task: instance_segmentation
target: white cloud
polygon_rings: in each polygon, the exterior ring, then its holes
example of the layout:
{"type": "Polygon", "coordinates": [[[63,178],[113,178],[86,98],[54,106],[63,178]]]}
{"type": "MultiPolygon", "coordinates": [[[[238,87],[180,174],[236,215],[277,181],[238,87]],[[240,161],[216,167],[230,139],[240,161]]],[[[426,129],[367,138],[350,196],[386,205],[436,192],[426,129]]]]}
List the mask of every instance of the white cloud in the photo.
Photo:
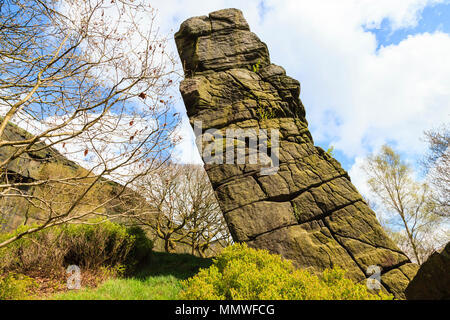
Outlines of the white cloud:
{"type": "MultiPolygon", "coordinates": [[[[205,15],[214,10],[232,7],[241,9],[251,28],[268,46],[273,62],[284,67],[289,75],[299,80],[302,85],[301,98],[305,105],[310,128],[317,144],[334,145],[336,150],[357,161],[386,142],[393,143],[397,149],[410,158],[416,157],[424,151],[425,145],[420,140],[423,131],[439,125],[450,118],[450,36],[439,32],[413,35],[396,45],[377,48],[376,36],[363,27],[377,27],[385,18],[393,30],[414,27],[420,20],[421,11],[427,6],[442,2],[444,0],[401,0],[393,1],[345,0],[341,1],[329,0],[317,1],[301,0],[266,0],[263,5],[267,8],[263,20],[260,15],[260,0],[248,1],[227,0],[203,1],[160,0],[152,3],[158,11],[157,23],[161,25],[161,33],[172,34],[177,31],[181,22],[192,16],[205,15]]],[[[174,151],[178,161],[200,163],[200,158],[195,147],[192,130],[185,117],[179,130],[183,140],[174,151]]],[[[184,115],[184,107],[178,95],[179,103],[174,107],[184,115]]],[[[176,50],[174,41],[171,41],[172,50],[176,50]]]]}
{"type": "MultiPolygon", "coordinates": [[[[416,157],[424,151],[425,145],[420,140],[422,132],[450,119],[450,36],[439,32],[413,35],[397,44],[377,49],[376,36],[363,27],[377,27],[386,18],[392,30],[413,27],[419,22],[422,10],[427,6],[442,2],[438,0],[364,1],[330,1],[267,0],[264,5],[269,9],[262,20],[258,13],[258,1],[190,1],[188,7],[184,1],[167,1],[154,3],[160,11],[160,19],[176,32],[181,22],[190,16],[207,15],[210,11],[230,7],[236,7],[242,10],[252,29],[268,45],[273,63],[284,66],[289,75],[299,80],[302,84],[301,98],[305,105],[310,128],[317,144],[330,144],[350,158],[356,159],[376,149],[385,142],[393,143],[396,148],[410,158],[416,157]]],[[[181,148],[189,155],[192,144],[185,142],[181,148]]]]}
{"type": "Polygon", "coordinates": [[[186,116],[184,117],[181,122],[177,130],[177,134],[181,139],[174,149],[173,153],[173,157],[176,161],[180,163],[191,164],[204,164],[201,158],[195,143],[195,135],[186,116]]]}
{"type": "Polygon", "coordinates": [[[351,176],[352,183],[356,186],[359,192],[366,198],[370,201],[372,201],[375,199],[370,198],[370,191],[368,186],[366,182],[368,178],[366,174],[362,168],[362,166],[364,162],[364,158],[358,157],[356,158],[355,159],[355,163],[349,171],[349,175],[351,176]]]}
{"type": "Polygon", "coordinates": [[[388,0],[379,0],[375,1],[371,0],[357,0],[355,5],[359,6],[361,17],[366,25],[369,27],[378,27],[383,19],[389,19],[392,29],[395,30],[402,28],[412,27],[416,26],[420,19],[420,13],[426,6],[445,2],[442,0],[398,0],[394,1],[388,0]]]}
{"type": "MultiPolygon", "coordinates": [[[[60,134],[55,138],[45,138],[41,140],[48,144],[56,143],[52,146],[68,159],[97,174],[101,173],[105,168],[119,167],[104,177],[119,182],[125,183],[131,177],[141,171],[140,165],[145,159],[139,159],[140,155],[145,154],[147,144],[150,144],[150,149],[157,140],[156,135],[150,133],[159,126],[154,119],[137,115],[116,115],[108,112],[97,121],[98,114],[90,113],[80,115],[72,120],[62,128],[51,132],[53,134],[60,134]],[[149,142],[141,148],[143,152],[135,154],[134,158],[130,155],[140,143],[147,140],[149,142]],[[88,124],[92,125],[90,129],[80,134],[75,134],[88,124]]],[[[10,121],[23,129],[33,134],[39,134],[46,130],[51,129],[65,122],[69,115],[48,117],[43,121],[37,121],[26,113],[18,112],[10,121]]],[[[0,116],[4,116],[9,108],[0,103],[0,116]]]]}
{"type": "MultiPolygon", "coordinates": [[[[450,54],[450,36],[442,33],[426,34],[412,36],[398,44],[382,48],[375,54],[368,55],[356,62],[358,68],[354,70],[354,81],[348,84],[353,88],[347,105],[336,101],[337,115],[341,121],[336,130],[334,139],[336,148],[351,156],[360,155],[379,146],[384,142],[391,141],[395,144],[398,151],[411,155],[423,153],[425,145],[420,141],[423,131],[438,125],[447,119],[450,114],[450,62],[447,58],[450,54]]],[[[325,130],[327,124],[323,122],[321,130],[325,130]]]]}

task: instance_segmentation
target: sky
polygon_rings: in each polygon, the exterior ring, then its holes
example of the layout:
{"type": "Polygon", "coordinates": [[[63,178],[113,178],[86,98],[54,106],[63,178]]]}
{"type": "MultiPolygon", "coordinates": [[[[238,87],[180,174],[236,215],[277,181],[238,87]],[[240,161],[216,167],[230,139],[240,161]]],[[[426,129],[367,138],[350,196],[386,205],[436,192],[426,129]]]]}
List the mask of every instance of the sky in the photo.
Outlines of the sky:
{"type": "MultiPolygon", "coordinates": [[[[169,48],[176,53],[176,48],[173,36],[183,21],[193,16],[206,15],[213,11],[226,8],[238,8],[242,11],[251,28],[268,46],[272,62],[285,68],[288,75],[300,81],[301,85],[300,97],[306,109],[306,116],[315,144],[326,150],[333,145],[335,157],[349,173],[352,181],[363,195],[367,196],[369,192],[361,164],[369,153],[378,151],[383,144],[388,143],[418,170],[417,163],[426,151],[426,144],[423,140],[423,132],[450,121],[450,0],[319,0],[208,0],[153,0],[151,5],[158,10],[156,23],[161,29],[160,33],[170,38],[169,48]]],[[[174,110],[182,115],[182,123],[179,132],[183,139],[175,150],[175,158],[184,163],[201,163],[177,84],[174,89],[175,101],[174,110]]]]}
{"type": "MultiPolygon", "coordinates": [[[[224,0],[197,1],[157,0],[152,3],[157,10],[162,32],[175,33],[184,20],[193,16],[207,15],[211,11],[227,8],[241,9],[251,28],[268,46],[272,62],[285,68],[288,75],[300,81],[301,85],[300,97],[306,109],[306,116],[315,144],[327,149],[333,145],[335,157],[349,173],[353,182],[363,194],[367,193],[367,186],[360,166],[363,160],[369,153],[378,151],[383,144],[388,143],[418,170],[417,163],[426,151],[423,132],[449,122],[450,116],[450,1],[446,0],[323,0],[319,1],[301,0],[252,0],[246,1],[224,0]]],[[[181,133],[184,138],[175,151],[176,156],[180,161],[197,163],[201,161],[194,143],[192,130],[188,123],[181,97],[175,108],[184,115],[181,133]]],[[[173,51],[176,44],[172,41],[173,51]]]]}

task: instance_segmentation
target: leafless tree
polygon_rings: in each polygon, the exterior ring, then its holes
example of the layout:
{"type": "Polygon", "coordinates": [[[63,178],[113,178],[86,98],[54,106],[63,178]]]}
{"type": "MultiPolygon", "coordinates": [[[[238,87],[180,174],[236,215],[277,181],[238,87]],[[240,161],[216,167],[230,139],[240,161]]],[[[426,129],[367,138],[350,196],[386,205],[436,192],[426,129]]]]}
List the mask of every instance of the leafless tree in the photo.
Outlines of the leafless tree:
{"type": "Polygon", "coordinates": [[[123,201],[122,197],[137,178],[152,171],[169,157],[169,151],[177,140],[174,130],[179,120],[170,110],[173,99],[170,95],[176,63],[172,54],[166,50],[168,38],[160,34],[155,24],[157,13],[146,1],[108,0],[6,0],[0,2],[0,108],[3,114],[0,124],[0,206],[5,208],[26,203],[28,208],[22,224],[33,224],[0,241],[0,248],[28,234],[56,225],[83,221],[92,216],[125,215],[133,212],[113,210],[123,201]],[[78,169],[68,161],[64,167],[56,165],[64,158],[61,154],[85,166],[78,169]],[[105,211],[106,205],[114,209],[105,211]]]}
{"type": "Polygon", "coordinates": [[[193,255],[195,250],[201,257],[205,257],[207,250],[212,248],[212,244],[217,244],[220,249],[230,244],[231,238],[213,189],[205,170],[200,166],[195,166],[191,165],[184,168],[186,177],[184,197],[181,202],[183,211],[187,212],[190,210],[194,213],[186,224],[186,230],[190,231],[188,234],[189,244],[193,255]]]}
{"type": "Polygon", "coordinates": [[[168,163],[156,174],[154,173],[142,178],[136,183],[140,186],[136,188],[151,206],[147,208],[147,214],[136,215],[136,219],[140,224],[150,227],[158,237],[164,241],[165,252],[175,252],[177,243],[190,246],[192,255],[196,253],[202,257],[215,245],[220,248],[228,245],[231,239],[213,190],[205,171],[201,166],[168,163]]]}
{"type": "Polygon", "coordinates": [[[445,217],[450,217],[450,124],[446,124],[435,130],[430,130],[425,132],[425,139],[428,144],[428,153],[423,162],[424,166],[427,171],[429,180],[431,185],[435,191],[433,195],[436,204],[435,213],[445,217]]]}
{"type": "MultiPolygon", "coordinates": [[[[430,196],[430,189],[427,184],[418,182],[413,179],[411,167],[400,159],[400,155],[388,146],[384,145],[380,153],[368,157],[363,167],[369,178],[368,183],[371,191],[380,200],[384,210],[388,213],[395,213],[388,219],[382,219],[382,223],[390,235],[412,260],[420,264],[435,250],[439,247],[441,243],[434,232],[439,226],[442,219],[433,213],[434,203],[430,196]]],[[[443,230],[443,237],[448,237],[448,230],[443,230]]]]}

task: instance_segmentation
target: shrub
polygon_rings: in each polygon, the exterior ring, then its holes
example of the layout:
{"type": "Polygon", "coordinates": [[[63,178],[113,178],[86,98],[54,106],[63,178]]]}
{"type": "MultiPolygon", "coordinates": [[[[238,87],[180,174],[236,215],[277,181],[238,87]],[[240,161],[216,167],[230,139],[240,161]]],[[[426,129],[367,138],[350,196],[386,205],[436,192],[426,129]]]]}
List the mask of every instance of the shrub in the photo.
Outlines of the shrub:
{"type": "Polygon", "coordinates": [[[64,257],[64,265],[71,265],[73,264],[85,269],[97,269],[101,266],[115,266],[125,262],[135,242],[135,237],[127,232],[127,227],[107,221],[100,224],[84,225],[85,224],[75,225],[68,225],[61,228],[62,235],[61,243],[67,248],[64,257]]]}
{"type": "Polygon", "coordinates": [[[89,224],[67,225],[46,229],[15,241],[5,248],[0,249],[0,269],[4,272],[12,271],[29,275],[37,273],[44,277],[65,277],[65,271],[68,265],[74,264],[85,270],[101,270],[101,267],[106,267],[110,270],[118,270],[122,273],[124,265],[129,272],[136,264],[150,254],[152,247],[152,242],[146,237],[144,232],[135,227],[130,228],[108,221],[101,222],[97,220],[89,224]]]}
{"type": "MultiPolygon", "coordinates": [[[[22,274],[26,274],[30,272],[39,272],[42,270],[48,270],[49,274],[53,274],[64,259],[64,251],[58,248],[60,234],[59,229],[49,230],[51,229],[35,233],[27,237],[24,237],[0,249],[0,271],[5,272],[14,272],[22,274]]],[[[25,231],[30,226],[21,226],[17,229],[9,234],[11,235],[17,232],[25,231]]]]}
{"type": "Polygon", "coordinates": [[[236,244],[223,250],[221,254],[213,260],[213,265],[207,269],[201,269],[197,275],[183,282],[183,289],[180,295],[180,299],[203,300],[211,299],[224,300],[318,300],[334,300],[349,299],[353,300],[368,299],[392,299],[392,297],[381,293],[377,295],[369,293],[363,284],[356,284],[351,280],[344,277],[345,271],[339,268],[334,268],[330,270],[326,270],[319,276],[312,274],[305,270],[295,269],[291,262],[283,259],[278,255],[274,255],[265,250],[257,250],[248,248],[246,244],[236,244]]]}
{"type": "Polygon", "coordinates": [[[5,276],[0,278],[0,300],[20,300],[25,299],[32,298],[33,289],[37,287],[36,281],[31,278],[24,275],[13,273],[15,272],[10,272],[5,276]]]}

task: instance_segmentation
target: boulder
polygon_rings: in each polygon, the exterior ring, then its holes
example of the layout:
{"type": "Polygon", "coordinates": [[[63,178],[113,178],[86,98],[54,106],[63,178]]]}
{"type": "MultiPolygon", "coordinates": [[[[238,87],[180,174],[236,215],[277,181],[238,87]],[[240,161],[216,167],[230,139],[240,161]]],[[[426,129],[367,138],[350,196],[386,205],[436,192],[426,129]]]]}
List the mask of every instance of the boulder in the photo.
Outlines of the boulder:
{"type": "Polygon", "coordinates": [[[340,163],[319,147],[315,147],[305,116],[305,108],[300,98],[300,83],[287,75],[283,68],[271,63],[267,46],[251,31],[240,10],[227,9],[211,13],[207,16],[191,18],[182,23],[175,39],[185,75],[180,88],[190,122],[197,136],[198,146],[205,163],[205,167],[234,240],[247,243],[250,247],[267,249],[293,261],[296,266],[316,272],[335,266],[341,266],[347,270],[347,276],[357,281],[365,281],[371,274],[371,268],[376,265],[381,267],[381,289],[403,300],[405,288],[418,269],[386,234],[377,220],[376,216],[352,184],[346,171],[341,167],[340,163]],[[256,152],[267,149],[267,155],[256,162],[247,161],[255,151],[251,144],[255,134],[260,137],[266,135],[267,139],[258,140],[256,152]],[[229,137],[229,130],[241,130],[246,133],[244,138],[235,140],[229,137]],[[239,162],[238,152],[234,153],[234,146],[243,146],[244,162],[239,162]],[[231,155],[224,146],[231,143],[233,150],[231,155]],[[268,164],[275,170],[264,171],[268,164]],[[208,131],[213,138],[204,138],[208,131]],[[200,131],[195,127],[201,122],[200,131]],[[279,141],[273,140],[276,133],[279,141]]]}
{"type": "Polygon", "coordinates": [[[406,296],[408,300],[450,300],[450,241],[442,250],[434,253],[421,265],[419,270],[406,289],[406,296]]]}

